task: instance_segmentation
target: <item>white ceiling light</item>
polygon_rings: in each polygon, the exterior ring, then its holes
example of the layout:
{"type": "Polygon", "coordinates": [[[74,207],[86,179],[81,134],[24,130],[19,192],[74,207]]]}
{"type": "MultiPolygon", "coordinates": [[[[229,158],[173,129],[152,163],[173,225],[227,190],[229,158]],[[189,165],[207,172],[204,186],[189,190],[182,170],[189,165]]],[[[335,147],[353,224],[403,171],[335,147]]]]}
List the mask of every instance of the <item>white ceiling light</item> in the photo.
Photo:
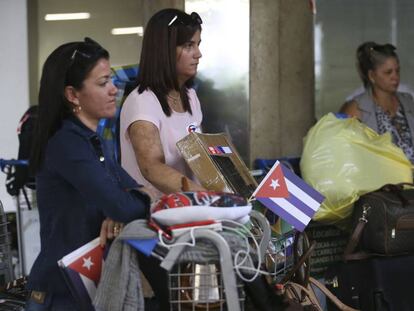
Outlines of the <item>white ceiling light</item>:
{"type": "Polygon", "coordinates": [[[114,28],[111,30],[111,34],[113,35],[117,35],[134,34],[138,34],[138,36],[143,36],[143,31],[144,31],[142,26],[138,26],[140,27],[132,27],[118,28],[114,28]]]}
{"type": "Polygon", "coordinates": [[[90,13],[84,12],[80,12],[82,13],[71,13],[51,14],[46,14],[45,16],[45,20],[48,21],[68,20],[72,20],[89,19],[90,17],[90,13]]]}

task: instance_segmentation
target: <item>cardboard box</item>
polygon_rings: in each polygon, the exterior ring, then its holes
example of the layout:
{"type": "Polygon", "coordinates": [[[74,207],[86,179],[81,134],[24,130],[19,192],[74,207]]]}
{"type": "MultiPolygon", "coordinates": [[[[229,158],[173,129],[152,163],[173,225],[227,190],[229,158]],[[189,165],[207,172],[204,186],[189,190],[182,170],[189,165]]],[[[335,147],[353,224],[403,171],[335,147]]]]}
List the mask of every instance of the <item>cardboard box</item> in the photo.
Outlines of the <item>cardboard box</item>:
{"type": "Polygon", "coordinates": [[[248,199],[256,188],[257,184],[245,164],[240,157],[235,148],[223,133],[217,134],[203,134],[192,132],[181,140],[177,142],[177,146],[186,161],[199,181],[206,189],[210,190],[237,193],[248,199]]]}

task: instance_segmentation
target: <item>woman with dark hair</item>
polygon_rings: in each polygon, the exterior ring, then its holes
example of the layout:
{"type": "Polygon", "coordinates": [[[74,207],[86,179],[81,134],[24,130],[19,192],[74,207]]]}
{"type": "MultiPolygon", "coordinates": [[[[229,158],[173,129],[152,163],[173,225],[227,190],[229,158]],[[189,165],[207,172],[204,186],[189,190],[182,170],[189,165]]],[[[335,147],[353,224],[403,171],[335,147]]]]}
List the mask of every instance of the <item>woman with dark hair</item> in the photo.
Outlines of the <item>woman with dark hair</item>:
{"type": "Polygon", "coordinates": [[[358,118],[364,123],[380,134],[390,131],[393,142],[403,150],[409,160],[414,164],[414,102],[413,98],[410,94],[397,91],[400,80],[400,70],[399,59],[394,46],[390,44],[381,45],[374,42],[365,42],[358,47],[356,55],[358,71],[365,88],[365,92],[357,96],[350,101],[345,103],[339,111],[358,118]]]}
{"type": "Polygon", "coordinates": [[[116,236],[124,223],[140,218],[144,218],[148,214],[150,199],[147,194],[138,190],[139,186],[113,159],[103,140],[95,133],[99,119],[113,117],[116,111],[115,98],[117,91],[111,80],[111,71],[108,52],[97,43],[87,38],[82,42],[74,42],[63,44],[51,53],[44,64],[40,86],[38,120],[33,143],[33,152],[30,161],[31,167],[36,175],[37,199],[40,221],[41,250],[30,272],[28,287],[32,292],[26,307],[26,311],[41,310],[78,310],[76,303],[72,298],[57,265],[59,259],[100,235],[102,245],[109,238],[116,236]]]}
{"type": "MultiPolygon", "coordinates": [[[[130,93],[125,101],[121,112],[120,123],[121,158],[122,165],[126,170],[137,182],[156,190],[156,194],[176,192],[181,190],[181,181],[183,176],[192,177],[192,173],[177,149],[176,142],[184,137],[191,131],[199,131],[202,118],[202,114],[199,101],[195,92],[191,87],[201,55],[199,47],[201,40],[201,19],[197,13],[188,14],[176,9],[164,9],[152,16],[148,23],[144,34],[138,78],[138,87],[130,93]]],[[[201,186],[190,180],[189,190],[203,190],[201,186]]]]}

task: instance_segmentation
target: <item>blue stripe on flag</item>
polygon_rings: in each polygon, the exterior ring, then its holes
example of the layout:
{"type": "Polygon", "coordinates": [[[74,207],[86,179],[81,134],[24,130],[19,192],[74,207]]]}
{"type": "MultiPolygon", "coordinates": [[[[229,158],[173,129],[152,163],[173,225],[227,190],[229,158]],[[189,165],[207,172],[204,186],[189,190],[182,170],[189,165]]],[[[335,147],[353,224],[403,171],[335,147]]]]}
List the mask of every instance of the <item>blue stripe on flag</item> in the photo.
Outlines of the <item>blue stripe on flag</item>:
{"type": "Polygon", "coordinates": [[[311,218],[312,218],[316,211],[309,206],[303,201],[295,196],[290,192],[289,193],[289,197],[284,199],[293,205],[305,214],[311,218]]]}
{"type": "Polygon", "coordinates": [[[298,230],[302,232],[305,228],[310,219],[309,220],[306,224],[301,222],[300,220],[287,211],[273,200],[268,198],[255,198],[276,214],[282,218],[287,222],[293,226],[298,230]]]}
{"type": "Polygon", "coordinates": [[[305,192],[313,199],[319,203],[322,203],[325,197],[314,189],[304,181],[292,172],[291,170],[280,163],[284,175],[286,179],[288,179],[294,184],[305,192]]]}
{"type": "Polygon", "coordinates": [[[228,154],[232,153],[231,148],[227,146],[223,146],[225,147],[222,146],[223,151],[224,153],[228,154]]]}
{"type": "Polygon", "coordinates": [[[299,200],[300,200],[315,212],[317,211],[320,206],[320,203],[316,201],[303,190],[286,178],[285,180],[289,194],[293,195],[294,196],[299,200]]]}
{"type": "Polygon", "coordinates": [[[86,305],[91,303],[94,297],[90,297],[89,293],[86,288],[84,283],[79,273],[69,267],[66,267],[64,272],[62,273],[67,273],[68,278],[68,282],[70,282],[70,284],[76,291],[75,295],[79,296],[78,299],[80,299],[80,304],[85,305],[86,303],[86,305]]]}

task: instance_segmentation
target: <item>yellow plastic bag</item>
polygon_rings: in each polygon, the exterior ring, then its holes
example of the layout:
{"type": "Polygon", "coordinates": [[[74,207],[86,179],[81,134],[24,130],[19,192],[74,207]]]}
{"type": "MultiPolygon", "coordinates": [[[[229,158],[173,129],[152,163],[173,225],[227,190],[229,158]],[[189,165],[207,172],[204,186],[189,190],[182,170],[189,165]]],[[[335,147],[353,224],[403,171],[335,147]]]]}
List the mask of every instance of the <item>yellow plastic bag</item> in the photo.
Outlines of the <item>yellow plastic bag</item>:
{"type": "Polygon", "coordinates": [[[325,223],[332,224],[340,222],[351,216],[353,203],[363,194],[375,190],[388,183],[412,182],[412,165],[401,149],[393,144],[389,133],[380,135],[359,121],[355,118],[337,119],[334,114],[330,113],[320,119],[315,126],[311,128],[304,139],[304,148],[300,165],[303,179],[325,196],[325,200],[313,219],[325,223]]]}

